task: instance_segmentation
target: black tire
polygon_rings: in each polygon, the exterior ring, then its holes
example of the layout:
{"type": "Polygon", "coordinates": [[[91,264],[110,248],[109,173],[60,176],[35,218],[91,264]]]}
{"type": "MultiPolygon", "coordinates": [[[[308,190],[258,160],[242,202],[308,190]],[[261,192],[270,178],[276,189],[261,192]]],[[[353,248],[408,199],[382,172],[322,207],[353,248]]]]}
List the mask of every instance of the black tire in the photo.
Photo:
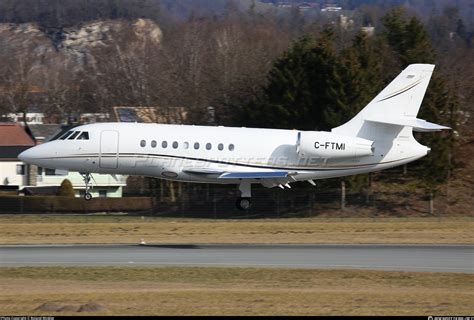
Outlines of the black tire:
{"type": "Polygon", "coordinates": [[[236,203],[236,207],[240,210],[241,210],[245,211],[250,209],[252,204],[251,199],[252,198],[238,198],[236,203]]]}
{"type": "Polygon", "coordinates": [[[84,194],[84,198],[86,201],[90,201],[92,199],[92,195],[90,193],[86,193],[84,194]]]}

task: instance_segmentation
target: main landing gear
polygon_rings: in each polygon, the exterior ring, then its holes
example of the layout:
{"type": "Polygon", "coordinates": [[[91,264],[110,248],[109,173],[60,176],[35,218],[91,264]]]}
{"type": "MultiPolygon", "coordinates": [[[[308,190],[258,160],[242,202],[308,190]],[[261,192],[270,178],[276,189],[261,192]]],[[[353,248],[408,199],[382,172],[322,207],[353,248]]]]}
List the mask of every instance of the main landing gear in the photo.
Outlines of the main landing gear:
{"type": "Polygon", "coordinates": [[[245,211],[250,209],[252,204],[251,197],[251,183],[247,182],[242,182],[239,186],[239,190],[242,196],[238,198],[236,202],[236,206],[239,210],[243,210],[245,211]]]}
{"type": "Polygon", "coordinates": [[[251,198],[243,197],[239,197],[236,202],[236,207],[240,210],[241,210],[245,211],[250,209],[252,202],[251,203],[251,198]]]}
{"type": "Polygon", "coordinates": [[[80,173],[83,178],[83,180],[85,184],[85,191],[84,198],[86,201],[90,201],[92,199],[92,195],[89,191],[91,188],[91,184],[90,182],[91,178],[91,174],[89,173],[80,173]]]}

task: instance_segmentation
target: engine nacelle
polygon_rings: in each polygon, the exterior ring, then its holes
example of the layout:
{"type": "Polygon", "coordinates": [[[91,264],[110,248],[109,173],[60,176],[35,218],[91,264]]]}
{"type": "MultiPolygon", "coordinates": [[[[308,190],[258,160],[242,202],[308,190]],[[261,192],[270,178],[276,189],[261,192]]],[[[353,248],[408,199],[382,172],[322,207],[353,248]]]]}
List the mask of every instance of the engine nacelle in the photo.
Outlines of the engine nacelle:
{"type": "Polygon", "coordinates": [[[340,135],[329,132],[317,131],[309,131],[307,132],[299,132],[298,134],[297,149],[296,150],[299,156],[303,158],[328,158],[335,159],[357,157],[369,156],[373,155],[373,141],[361,138],[340,135]]]}

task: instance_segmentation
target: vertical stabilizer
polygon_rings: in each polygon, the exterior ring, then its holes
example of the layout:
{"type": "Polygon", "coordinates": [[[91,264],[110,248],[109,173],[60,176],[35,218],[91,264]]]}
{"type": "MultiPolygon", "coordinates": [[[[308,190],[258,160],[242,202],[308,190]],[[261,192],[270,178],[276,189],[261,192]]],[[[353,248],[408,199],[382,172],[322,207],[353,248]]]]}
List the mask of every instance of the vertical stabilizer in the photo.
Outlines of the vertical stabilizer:
{"type": "MultiPolygon", "coordinates": [[[[332,132],[344,135],[357,136],[373,140],[380,139],[388,139],[389,137],[374,136],[375,131],[370,129],[371,123],[376,123],[387,127],[387,135],[393,135],[393,133],[399,131],[389,127],[394,126],[400,129],[404,127],[410,127],[416,130],[425,131],[430,131],[443,129],[447,129],[447,127],[436,125],[416,118],[435,66],[430,64],[411,64],[404,70],[386,87],[363,109],[352,119],[343,125],[332,129],[332,132]]],[[[383,133],[383,131],[378,130],[377,134],[383,133]]]]}

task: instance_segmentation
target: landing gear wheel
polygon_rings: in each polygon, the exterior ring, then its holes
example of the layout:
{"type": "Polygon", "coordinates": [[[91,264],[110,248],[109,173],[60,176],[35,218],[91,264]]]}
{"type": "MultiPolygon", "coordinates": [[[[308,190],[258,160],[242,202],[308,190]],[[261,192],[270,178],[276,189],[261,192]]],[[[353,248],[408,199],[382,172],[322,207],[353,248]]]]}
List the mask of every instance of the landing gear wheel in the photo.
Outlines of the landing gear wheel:
{"type": "Polygon", "coordinates": [[[242,197],[237,199],[236,205],[239,210],[249,210],[251,206],[251,198],[242,197]]]}
{"type": "Polygon", "coordinates": [[[92,198],[92,196],[90,192],[88,191],[91,189],[91,185],[90,181],[92,176],[91,175],[90,173],[80,173],[83,178],[83,180],[85,184],[85,191],[84,198],[86,201],[90,201],[92,198]]]}

